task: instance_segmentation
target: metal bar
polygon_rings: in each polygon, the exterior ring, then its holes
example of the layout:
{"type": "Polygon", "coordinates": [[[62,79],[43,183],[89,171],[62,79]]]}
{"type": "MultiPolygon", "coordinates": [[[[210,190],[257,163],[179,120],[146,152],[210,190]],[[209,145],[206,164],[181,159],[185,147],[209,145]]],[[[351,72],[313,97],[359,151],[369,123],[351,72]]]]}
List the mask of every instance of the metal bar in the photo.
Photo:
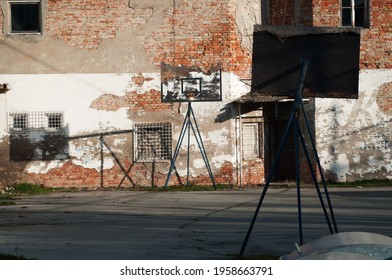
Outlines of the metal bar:
{"type": "Polygon", "coordinates": [[[105,136],[114,135],[130,133],[134,131],[135,130],[120,130],[122,131],[105,132],[101,133],[97,133],[81,135],[72,136],[65,138],[68,140],[80,139],[85,138],[89,138],[105,136]]]}
{"type": "Polygon", "coordinates": [[[315,172],[313,168],[307,148],[305,142],[304,138],[300,129],[299,130],[299,134],[302,145],[311,173],[316,189],[322,208],[331,234],[333,233],[333,231],[330,219],[321,193],[315,172]]]}
{"type": "Polygon", "coordinates": [[[175,167],[175,163],[180,150],[183,139],[185,135],[189,120],[188,117],[188,111],[187,113],[183,123],[176,147],[172,158],[171,163],[167,177],[165,184],[165,188],[167,188],[172,172],[175,167]]]}
{"type": "Polygon", "coordinates": [[[132,184],[134,187],[135,185],[133,181],[126,170],[125,169],[122,165],[121,163],[113,151],[102,137],[102,142],[109,151],[116,162],[125,175],[125,177],[127,177],[132,184]]]}
{"type": "Polygon", "coordinates": [[[200,151],[202,155],[204,161],[211,180],[213,184],[215,190],[216,190],[216,186],[214,178],[211,167],[210,166],[206,151],[203,143],[199,128],[198,127],[194,112],[192,108],[190,109],[193,119],[196,128],[196,132],[191,122],[191,125],[192,129],[194,134],[200,151]]]}
{"type": "Polygon", "coordinates": [[[187,129],[188,133],[187,146],[187,187],[189,187],[189,183],[190,165],[190,123],[191,125],[190,116],[191,106],[191,102],[188,102],[188,107],[187,116],[188,122],[187,129]]]}
{"type": "MultiPolygon", "coordinates": [[[[118,186],[118,188],[121,186],[127,176],[125,175],[124,175],[118,186]]],[[[128,174],[132,168],[135,163],[136,162],[132,162],[131,166],[130,166],[126,172],[126,174],[128,174]]],[[[132,182],[134,187],[137,185],[132,182]]]]}
{"type": "Polygon", "coordinates": [[[295,155],[296,176],[297,197],[297,198],[298,220],[300,245],[303,245],[303,234],[302,215],[301,194],[300,183],[300,170],[299,149],[299,142],[298,144],[299,136],[299,128],[297,116],[296,116],[293,121],[294,127],[294,135],[295,155]]]}
{"type": "Polygon", "coordinates": [[[100,158],[101,162],[100,171],[100,185],[102,189],[104,185],[103,171],[104,165],[103,146],[103,136],[100,136],[99,140],[100,144],[100,158]]]}
{"type": "Polygon", "coordinates": [[[245,238],[242,245],[240,253],[240,257],[242,257],[244,253],[252,231],[259,212],[267,191],[271,182],[276,168],[287,139],[289,134],[290,129],[293,121],[294,115],[293,111],[290,115],[290,117],[285,130],[284,135],[279,145],[278,151],[274,161],[273,162],[272,167],[269,173],[266,183],[264,187],[257,206],[252,219],[251,223],[249,227],[245,238]]]}
{"type": "Polygon", "coordinates": [[[271,181],[282,152],[288,137],[289,131],[292,125],[294,117],[300,106],[302,97],[301,96],[303,91],[304,85],[307,69],[309,65],[309,59],[304,59],[301,63],[289,70],[284,73],[288,73],[289,71],[294,72],[299,69],[301,69],[297,89],[295,100],[284,134],[279,146],[277,155],[274,161],[267,180],[262,193],[258,204],[247,233],[240,252],[240,256],[242,257],[247,245],[249,238],[254,226],[259,211],[271,181]]]}
{"type": "Polygon", "coordinates": [[[315,142],[309,123],[309,121],[305,112],[304,103],[303,105],[302,99],[300,103],[300,104],[302,108],[303,114],[306,122],[308,133],[310,137],[311,142],[317,165],[319,171],[323,186],[324,191],[327,201],[330,212],[334,227],[335,233],[338,233],[338,229],[337,224],[334,213],[328,190],[326,184],[326,182],[323,170],[321,166],[320,160],[318,154],[315,142]]]}

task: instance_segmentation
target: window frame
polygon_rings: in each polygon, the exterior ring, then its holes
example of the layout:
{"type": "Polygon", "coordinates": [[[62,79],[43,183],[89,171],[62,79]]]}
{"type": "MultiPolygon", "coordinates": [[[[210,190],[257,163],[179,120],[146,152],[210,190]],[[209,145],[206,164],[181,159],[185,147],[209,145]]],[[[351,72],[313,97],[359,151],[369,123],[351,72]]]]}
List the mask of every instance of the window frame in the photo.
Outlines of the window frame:
{"type": "Polygon", "coordinates": [[[62,129],[63,129],[64,117],[63,113],[61,112],[57,112],[55,113],[46,113],[47,121],[47,130],[52,131],[58,131],[62,129]]]}
{"type": "Polygon", "coordinates": [[[9,0],[11,1],[7,1],[8,9],[8,34],[11,35],[42,35],[43,33],[43,25],[44,27],[43,18],[43,0],[9,0]],[[12,5],[31,5],[35,3],[38,7],[38,16],[37,21],[38,19],[37,27],[38,25],[38,30],[25,30],[17,31],[13,30],[13,24],[12,5]]]}
{"type": "Polygon", "coordinates": [[[364,2],[364,6],[360,8],[356,8],[355,4],[355,0],[347,0],[350,1],[350,6],[343,6],[345,1],[341,0],[340,9],[341,21],[341,25],[344,27],[352,27],[365,28],[369,28],[370,26],[370,1],[368,0],[363,0],[364,2]],[[357,13],[355,12],[359,9],[363,9],[363,22],[361,25],[356,23],[356,17],[357,13]],[[344,22],[344,11],[349,11],[350,13],[350,20],[351,20],[350,24],[344,22]]]}
{"type": "Polygon", "coordinates": [[[28,113],[12,113],[10,115],[12,119],[11,125],[10,129],[13,131],[27,131],[29,128],[29,117],[28,113]]]}
{"type": "Polygon", "coordinates": [[[262,157],[261,141],[262,137],[261,132],[262,123],[258,122],[243,122],[242,125],[242,159],[246,161],[247,160],[254,160],[261,159],[262,157]],[[254,142],[251,147],[256,151],[254,152],[246,152],[252,150],[247,148],[246,149],[246,144],[247,140],[245,140],[246,135],[247,136],[245,131],[246,127],[254,127],[254,132],[256,133],[252,134],[256,137],[251,141],[254,142]]]}

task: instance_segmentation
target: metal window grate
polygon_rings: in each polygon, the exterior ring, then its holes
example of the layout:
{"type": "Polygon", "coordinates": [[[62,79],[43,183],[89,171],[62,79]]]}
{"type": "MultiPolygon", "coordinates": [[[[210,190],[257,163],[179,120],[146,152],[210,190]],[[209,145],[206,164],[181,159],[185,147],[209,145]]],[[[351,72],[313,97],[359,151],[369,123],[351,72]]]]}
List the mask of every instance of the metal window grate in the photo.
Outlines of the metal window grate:
{"type": "Polygon", "coordinates": [[[53,129],[61,129],[63,126],[63,114],[61,113],[49,113],[47,114],[48,122],[48,128],[53,129]]]}
{"type": "Polygon", "coordinates": [[[171,123],[136,123],[134,133],[134,157],[135,161],[149,162],[162,161],[166,161],[171,159],[172,153],[172,127],[171,123]]]}
{"type": "Polygon", "coordinates": [[[7,115],[7,125],[8,129],[12,132],[19,132],[37,130],[60,131],[63,129],[64,125],[63,116],[63,112],[8,112],[7,115]]]}
{"type": "Polygon", "coordinates": [[[245,123],[247,124],[243,124],[243,158],[246,159],[254,159],[259,157],[260,156],[259,145],[259,128],[258,123],[245,123]]]}

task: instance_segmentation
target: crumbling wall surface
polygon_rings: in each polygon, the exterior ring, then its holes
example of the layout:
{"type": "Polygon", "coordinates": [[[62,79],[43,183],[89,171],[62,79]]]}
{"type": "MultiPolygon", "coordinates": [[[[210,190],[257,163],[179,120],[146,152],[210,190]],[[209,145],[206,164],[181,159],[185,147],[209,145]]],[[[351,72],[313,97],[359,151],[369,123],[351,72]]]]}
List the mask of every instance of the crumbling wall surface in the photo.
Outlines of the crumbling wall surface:
{"type": "MultiPolygon", "coordinates": [[[[251,22],[258,20],[259,8],[255,0],[156,1],[152,0],[140,1],[125,0],[97,1],[56,0],[42,2],[46,5],[44,9],[45,25],[42,34],[28,35],[6,35],[5,40],[0,43],[0,82],[9,84],[10,91],[0,97],[0,108],[5,112],[36,112],[63,111],[68,140],[66,159],[34,160],[14,162],[9,159],[9,129],[5,114],[0,115],[0,142],[2,154],[6,160],[0,161],[0,170],[12,170],[0,176],[1,184],[25,181],[51,186],[96,187],[101,185],[115,187],[121,185],[163,185],[171,162],[133,162],[133,134],[129,132],[137,122],[171,122],[173,131],[173,150],[178,138],[186,112],[187,103],[161,103],[161,87],[160,64],[164,62],[177,66],[197,67],[207,73],[213,66],[222,68],[222,101],[197,103],[193,107],[217,183],[235,183],[236,161],[236,132],[230,120],[218,123],[214,120],[228,102],[250,90],[240,78],[250,78],[251,60],[251,43],[243,41],[251,34],[251,22]],[[106,134],[116,131],[115,135],[106,134]]],[[[191,137],[191,161],[190,174],[194,183],[209,183],[210,181],[195,139],[191,137]]],[[[171,177],[171,184],[178,184],[186,174],[186,145],[182,146],[176,167],[178,174],[171,177]]]]}
{"type": "Polygon", "coordinates": [[[313,26],[321,26],[336,27],[341,26],[341,0],[313,0],[313,26]]]}
{"type": "MultiPolygon", "coordinates": [[[[312,13],[314,6],[311,2],[315,2],[311,0],[270,0],[269,3],[269,25],[280,26],[293,26],[312,25],[312,13]]],[[[327,0],[322,2],[328,2],[327,0]]]]}
{"type": "Polygon", "coordinates": [[[328,179],[335,181],[349,181],[380,178],[392,179],[392,107],[391,98],[392,70],[363,70],[360,74],[360,90],[358,100],[326,99],[316,99],[316,126],[318,151],[321,159],[321,163],[326,172],[328,179]]]}
{"type": "Polygon", "coordinates": [[[64,40],[70,46],[87,50],[96,49],[103,39],[111,39],[115,37],[118,29],[135,29],[146,23],[153,13],[153,8],[148,8],[142,9],[133,7],[128,5],[128,1],[118,0],[113,0],[109,1],[101,0],[92,1],[88,0],[64,0],[60,1],[48,1],[48,9],[46,23],[46,31],[48,35],[64,40]]]}
{"type": "Polygon", "coordinates": [[[2,10],[2,6],[0,4],[0,44],[4,39],[5,41],[5,35],[3,30],[4,26],[4,15],[2,10]]]}
{"type": "Polygon", "coordinates": [[[241,44],[242,38],[236,20],[236,7],[237,1],[231,0],[224,1],[208,0],[202,0],[200,1],[184,1],[174,2],[173,6],[165,11],[164,23],[146,40],[145,45],[146,52],[152,63],[159,65],[163,62],[170,65],[197,66],[204,72],[208,72],[210,69],[219,65],[223,71],[235,73],[241,77],[245,78],[249,78],[251,71],[251,54],[249,49],[243,48],[241,44]]]}

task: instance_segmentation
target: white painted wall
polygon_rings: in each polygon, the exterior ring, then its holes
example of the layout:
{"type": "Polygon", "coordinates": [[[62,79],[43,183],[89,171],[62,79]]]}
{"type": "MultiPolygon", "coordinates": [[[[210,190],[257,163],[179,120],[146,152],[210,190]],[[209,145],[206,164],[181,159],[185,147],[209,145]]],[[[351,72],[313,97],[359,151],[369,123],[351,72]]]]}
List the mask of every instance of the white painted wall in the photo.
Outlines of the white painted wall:
{"type": "Polygon", "coordinates": [[[360,72],[359,97],[357,100],[334,99],[316,99],[316,122],[317,144],[322,166],[328,172],[335,174],[337,180],[342,182],[347,181],[366,179],[392,179],[392,112],[384,112],[380,110],[377,104],[376,99],[380,87],[387,83],[392,83],[392,70],[365,70],[360,72]]]}
{"type": "MultiPolygon", "coordinates": [[[[0,95],[0,139],[8,134],[7,129],[6,112],[64,111],[64,124],[67,128],[71,137],[90,133],[105,132],[113,130],[127,130],[132,128],[133,122],[129,117],[129,108],[121,108],[116,111],[97,110],[90,107],[91,103],[104,94],[110,94],[121,96],[130,91],[137,91],[140,95],[152,89],[160,90],[160,73],[143,73],[143,76],[151,78],[142,85],[133,84],[132,77],[140,75],[139,73],[131,73],[123,74],[112,73],[110,74],[32,74],[0,75],[0,82],[9,84],[10,90],[6,94],[0,95]]],[[[217,147],[209,159],[213,167],[218,168],[226,161],[232,162],[236,166],[235,141],[227,140],[235,136],[235,132],[231,127],[234,122],[230,121],[220,124],[214,124],[214,120],[226,103],[248,92],[249,88],[235,75],[230,73],[222,73],[222,80],[223,102],[206,102],[194,103],[193,107],[197,120],[207,125],[211,125],[214,130],[201,132],[204,141],[217,147]]],[[[70,141],[69,151],[72,163],[87,168],[101,169],[101,162],[97,150],[99,149],[97,141],[86,140],[83,147],[70,141]]],[[[48,162],[34,161],[28,164],[26,171],[30,173],[45,173],[54,168],[61,167],[65,161],[57,160],[48,162]]],[[[104,160],[104,168],[109,169],[115,165],[113,158],[109,157],[104,160]]],[[[195,172],[201,165],[200,158],[196,157],[193,162],[195,172]]],[[[179,174],[186,173],[186,166],[178,166],[179,174]]],[[[181,104],[181,112],[184,116],[186,112],[186,104],[181,104]]],[[[195,138],[191,137],[191,145],[198,149],[195,138]]],[[[177,141],[180,127],[173,134],[173,138],[177,141]]],[[[162,121],[156,120],[146,119],[146,121],[162,121]]]]}

